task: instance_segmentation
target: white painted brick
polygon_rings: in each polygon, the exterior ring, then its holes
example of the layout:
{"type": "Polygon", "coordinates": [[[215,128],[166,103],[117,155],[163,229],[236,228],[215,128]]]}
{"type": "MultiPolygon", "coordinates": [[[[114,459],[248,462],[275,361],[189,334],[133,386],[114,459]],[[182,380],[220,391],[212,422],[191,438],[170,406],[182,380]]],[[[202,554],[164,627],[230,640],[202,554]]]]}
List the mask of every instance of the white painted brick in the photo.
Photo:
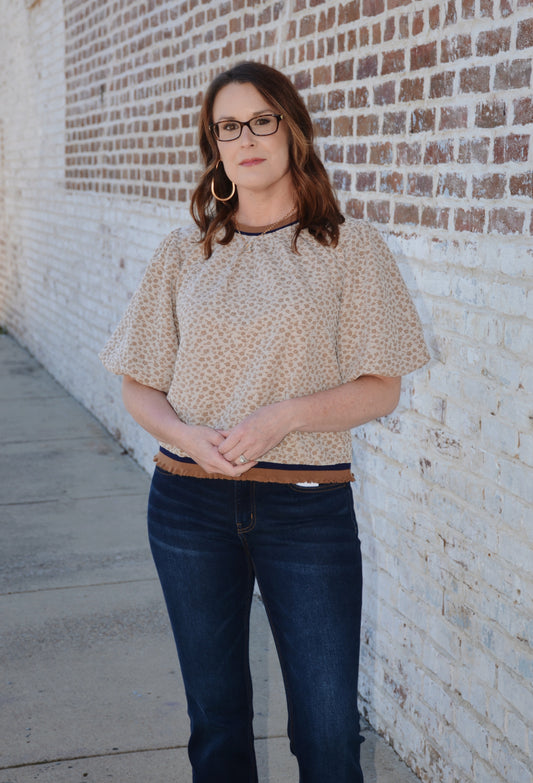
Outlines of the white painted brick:
{"type": "Polygon", "coordinates": [[[533,778],[532,772],[532,768],[525,759],[518,758],[514,749],[504,740],[493,739],[491,745],[491,754],[490,758],[492,763],[502,776],[507,783],[530,783],[533,778]]]}

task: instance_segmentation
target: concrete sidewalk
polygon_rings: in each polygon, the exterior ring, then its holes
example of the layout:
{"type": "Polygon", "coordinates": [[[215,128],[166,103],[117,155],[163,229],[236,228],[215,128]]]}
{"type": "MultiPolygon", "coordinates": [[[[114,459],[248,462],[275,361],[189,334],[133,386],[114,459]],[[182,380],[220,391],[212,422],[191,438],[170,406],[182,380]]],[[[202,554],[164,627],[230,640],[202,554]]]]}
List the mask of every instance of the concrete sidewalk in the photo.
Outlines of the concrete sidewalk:
{"type": "MultiPolygon", "coordinates": [[[[185,783],[191,779],[187,753],[188,721],[176,655],[145,535],[145,510],[149,478],[85,409],[72,399],[27,352],[6,335],[0,335],[0,520],[2,540],[0,560],[0,644],[2,680],[0,783],[71,783],[116,781],[123,783],[185,783]]],[[[286,717],[282,682],[262,603],[254,599],[251,652],[255,690],[257,749],[261,783],[296,783],[299,776],[285,737],[286,717]]],[[[377,735],[367,728],[363,754],[366,783],[416,783],[417,779],[377,735]]]]}

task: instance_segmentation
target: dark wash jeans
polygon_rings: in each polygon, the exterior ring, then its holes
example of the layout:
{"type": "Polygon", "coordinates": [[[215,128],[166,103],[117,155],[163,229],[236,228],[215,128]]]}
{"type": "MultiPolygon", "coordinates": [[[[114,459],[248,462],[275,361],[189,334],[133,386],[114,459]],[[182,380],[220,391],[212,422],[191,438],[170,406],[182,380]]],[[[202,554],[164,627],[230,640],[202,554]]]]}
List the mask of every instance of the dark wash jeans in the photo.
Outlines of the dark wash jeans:
{"type": "Polygon", "coordinates": [[[189,749],[194,783],[257,783],[252,726],[252,691],[248,655],[249,621],[254,582],[257,578],[277,648],[283,674],[288,706],[290,746],[299,763],[300,783],[363,783],[359,760],[360,742],[357,694],[362,579],[360,550],[350,485],[346,483],[309,488],[283,484],[195,478],[172,475],[156,467],[149,496],[148,521],[150,542],[172,625],[186,692],[191,726],[189,749]]]}

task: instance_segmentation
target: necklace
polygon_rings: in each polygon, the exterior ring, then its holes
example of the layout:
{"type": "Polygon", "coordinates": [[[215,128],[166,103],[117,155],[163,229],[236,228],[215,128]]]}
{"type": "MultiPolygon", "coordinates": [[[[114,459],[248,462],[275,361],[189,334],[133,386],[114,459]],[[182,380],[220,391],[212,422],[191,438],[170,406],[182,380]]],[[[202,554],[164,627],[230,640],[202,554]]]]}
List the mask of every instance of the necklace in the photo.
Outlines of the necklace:
{"type": "MultiPolygon", "coordinates": [[[[255,239],[259,238],[263,236],[267,233],[272,230],[279,225],[281,227],[286,220],[292,215],[294,214],[295,210],[294,208],[290,208],[292,209],[283,216],[267,226],[263,231],[257,234],[253,234],[247,241],[240,253],[239,256],[243,255],[249,248],[255,239]]],[[[236,230],[239,235],[243,237],[243,231],[236,225],[236,230]]]]}

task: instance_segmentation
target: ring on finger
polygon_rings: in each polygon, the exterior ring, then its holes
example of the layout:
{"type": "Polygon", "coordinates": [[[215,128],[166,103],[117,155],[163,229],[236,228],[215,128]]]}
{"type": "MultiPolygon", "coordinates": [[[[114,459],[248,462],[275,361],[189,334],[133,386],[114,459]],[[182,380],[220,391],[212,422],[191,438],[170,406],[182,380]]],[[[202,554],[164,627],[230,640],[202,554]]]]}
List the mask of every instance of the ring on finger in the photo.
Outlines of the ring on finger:
{"type": "Polygon", "coordinates": [[[238,458],[238,460],[241,464],[245,464],[249,461],[248,460],[244,455],[245,454],[241,454],[238,458]]]}

